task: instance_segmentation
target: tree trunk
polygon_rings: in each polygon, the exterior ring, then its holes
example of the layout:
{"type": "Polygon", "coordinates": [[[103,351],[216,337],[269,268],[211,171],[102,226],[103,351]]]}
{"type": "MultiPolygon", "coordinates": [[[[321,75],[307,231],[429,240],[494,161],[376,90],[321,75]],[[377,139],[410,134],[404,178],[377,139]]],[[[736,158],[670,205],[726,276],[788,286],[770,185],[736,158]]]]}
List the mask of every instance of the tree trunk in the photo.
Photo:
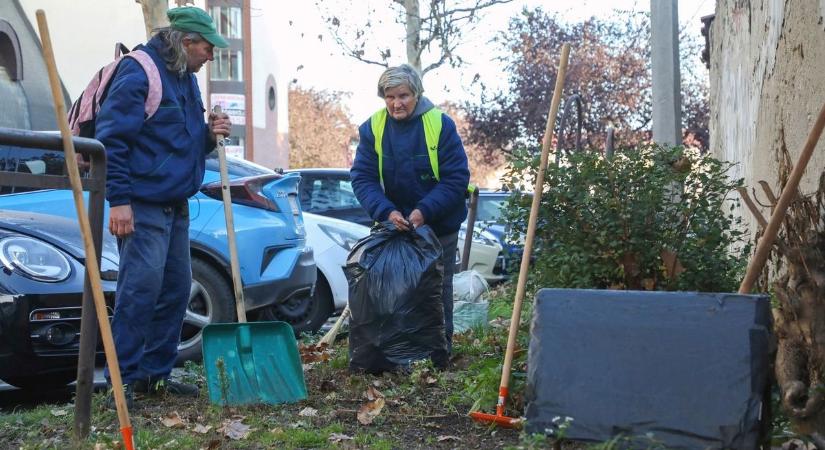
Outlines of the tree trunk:
{"type": "Polygon", "coordinates": [[[166,12],[168,8],[168,0],[135,0],[142,6],[147,39],[151,37],[153,29],[168,26],[168,20],[166,16],[166,12]]]}
{"type": "Polygon", "coordinates": [[[421,21],[419,0],[404,0],[404,5],[406,13],[406,19],[405,23],[406,33],[406,48],[408,64],[414,67],[420,73],[422,69],[421,62],[420,33],[421,35],[421,21]]]}

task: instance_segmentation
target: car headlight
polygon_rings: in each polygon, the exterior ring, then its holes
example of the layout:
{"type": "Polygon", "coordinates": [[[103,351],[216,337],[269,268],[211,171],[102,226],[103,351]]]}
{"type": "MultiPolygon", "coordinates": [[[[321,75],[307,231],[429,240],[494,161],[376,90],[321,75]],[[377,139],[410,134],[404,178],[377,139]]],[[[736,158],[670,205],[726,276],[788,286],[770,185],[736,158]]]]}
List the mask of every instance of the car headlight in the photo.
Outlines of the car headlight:
{"type": "Polygon", "coordinates": [[[67,279],[71,272],[71,267],[67,258],[63,253],[53,246],[42,241],[22,236],[16,236],[0,239],[0,264],[10,270],[16,270],[27,277],[38,281],[49,282],[58,282],[67,279]]]}
{"type": "Polygon", "coordinates": [[[350,251],[355,244],[360,238],[360,237],[346,230],[333,227],[327,225],[319,224],[318,227],[332,240],[338,245],[348,251],[350,251]]]}
{"type": "MultiPolygon", "coordinates": [[[[495,246],[497,242],[494,236],[490,233],[486,231],[483,231],[479,233],[473,233],[472,242],[473,242],[489,246],[495,246]]],[[[466,237],[466,228],[461,228],[458,233],[458,239],[463,241],[466,237]]]]}

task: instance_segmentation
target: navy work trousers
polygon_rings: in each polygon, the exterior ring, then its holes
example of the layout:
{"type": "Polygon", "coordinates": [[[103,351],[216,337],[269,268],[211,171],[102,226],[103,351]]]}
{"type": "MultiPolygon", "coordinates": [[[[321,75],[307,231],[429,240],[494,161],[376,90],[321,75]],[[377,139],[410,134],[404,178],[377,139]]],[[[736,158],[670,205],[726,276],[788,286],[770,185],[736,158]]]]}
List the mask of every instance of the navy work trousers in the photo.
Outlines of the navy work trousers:
{"type": "MultiPolygon", "coordinates": [[[[118,241],[120,257],[115,306],[112,328],[123,384],[130,384],[137,380],[154,382],[167,379],[176,360],[182,325],[189,298],[192,278],[188,231],[189,224],[188,207],[186,200],[177,206],[165,206],[134,201],[131,204],[135,228],[134,233],[118,241]]],[[[108,368],[104,374],[109,379],[108,368]]]]}
{"type": "Polygon", "coordinates": [[[458,232],[438,237],[442,247],[442,254],[441,261],[444,267],[444,276],[442,290],[442,300],[444,312],[445,330],[449,352],[451,353],[452,345],[452,338],[454,329],[453,322],[453,276],[455,272],[458,232]]]}

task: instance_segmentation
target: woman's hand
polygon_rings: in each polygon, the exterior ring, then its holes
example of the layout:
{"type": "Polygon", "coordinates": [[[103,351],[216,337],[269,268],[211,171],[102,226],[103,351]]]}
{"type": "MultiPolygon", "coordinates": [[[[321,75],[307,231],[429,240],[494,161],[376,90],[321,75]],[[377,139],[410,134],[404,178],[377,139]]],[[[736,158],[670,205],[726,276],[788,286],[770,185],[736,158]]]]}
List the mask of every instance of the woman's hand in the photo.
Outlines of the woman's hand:
{"type": "Polygon", "coordinates": [[[409,231],[410,227],[410,223],[406,220],[400,212],[395,210],[389,214],[388,220],[392,222],[395,226],[395,227],[401,231],[409,231]]]}

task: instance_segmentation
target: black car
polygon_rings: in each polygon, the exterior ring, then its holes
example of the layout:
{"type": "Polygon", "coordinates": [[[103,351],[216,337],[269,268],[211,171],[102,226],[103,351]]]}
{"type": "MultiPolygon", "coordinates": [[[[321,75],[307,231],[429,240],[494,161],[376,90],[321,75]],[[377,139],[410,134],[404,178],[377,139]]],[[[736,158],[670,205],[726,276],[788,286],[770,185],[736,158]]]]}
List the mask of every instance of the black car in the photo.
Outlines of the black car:
{"type": "MultiPolygon", "coordinates": [[[[49,215],[0,209],[0,378],[7,383],[22,388],[43,388],[63,386],[76,378],[79,343],[81,304],[85,272],[83,243],[76,221],[49,215]]],[[[116,284],[118,256],[114,239],[105,232],[100,269],[104,294],[111,316],[116,284]]]]}

